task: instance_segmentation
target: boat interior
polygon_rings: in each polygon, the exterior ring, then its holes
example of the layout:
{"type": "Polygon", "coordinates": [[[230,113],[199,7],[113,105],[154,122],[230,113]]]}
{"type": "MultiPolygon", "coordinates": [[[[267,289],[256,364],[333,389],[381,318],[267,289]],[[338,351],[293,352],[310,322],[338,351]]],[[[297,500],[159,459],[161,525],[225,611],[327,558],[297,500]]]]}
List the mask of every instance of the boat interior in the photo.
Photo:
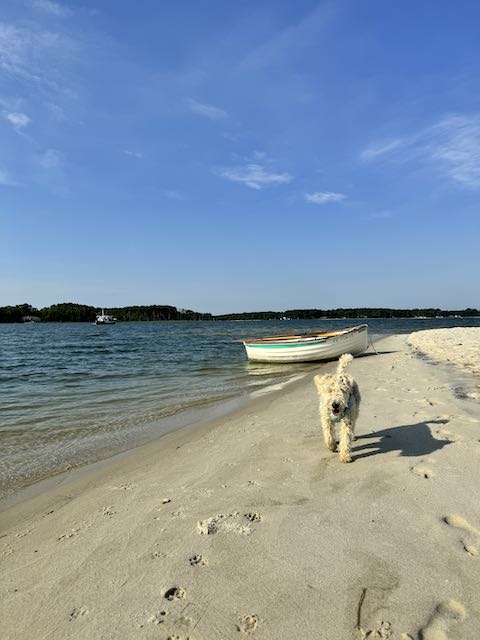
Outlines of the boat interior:
{"type": "Polygon", "coordinates": [[[265,336],[257,338],[253,338],[244,340],[244,344],[267,342],[277,342],[293,340],[301,340],[310,339],[318,337],[326,338],[343,335],[347,333],[353,332],[367,327],[366,323],[361,325],[358,325],[339,330],[331,331],[309,332],[309,333],[285,335],[265,336]]]}

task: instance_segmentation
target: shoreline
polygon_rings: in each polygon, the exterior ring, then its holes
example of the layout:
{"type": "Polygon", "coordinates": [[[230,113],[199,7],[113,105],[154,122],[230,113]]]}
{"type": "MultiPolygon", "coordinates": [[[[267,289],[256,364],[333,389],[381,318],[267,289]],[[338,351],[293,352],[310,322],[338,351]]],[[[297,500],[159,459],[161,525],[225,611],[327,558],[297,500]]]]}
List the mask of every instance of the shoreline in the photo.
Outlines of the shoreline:
{"type": "MultiPolygon", "coordinates": [[[[295,374],[280,383],[275,382],[249,393],[210,403],[203,407],[191,407],[170,416],[163,421],[166,425],[160,434],[150,435],[142,434],[139,439],[144,441],[138,442],[121,451],[117,451],[103,458],[56,472],[15,489],[10,493],[0,496],[0,515],[4,524],[5,513],[12,509],[21,508],[26,503],[40,499],[45,494],[55,493],[58,488],[64,486],[89,484],[89,474],[92,473],[92,477],[98,474],[107,473],[110,465],[120,464],[124,461],[128,462],[130,456],[140,455],[152,447],[160,446],[165,439],[175,439],[175,435],[193,435],[195,430],[203,431],[214,430],[224,421],[241,415],[252,407],[260,407],[273,396],[281,394],[284,390],[296,384],[301,385],[305,378],[313,375],[311,370],[295,374]]],[[[327,372],[334,369],[336,365],[335,361],[314,363],[327,372]]],[[[376,344],[385,338],[380,338],[376,344]]]]}
{"type": "Polygon", "coordinates": [[[217,640],[240,638],[245,632],[258,640],[293,638],[355,640],[368,638],[457,640],[480,636],[479,574],[480,534],[476,490],[480,481],[479,404],[453,395],[451,369],[425,362],[410,351],[405,334],[383,338],[379,355],[355,358],[350,369],[360,385],[362,400],[352,464],[343,464],[323,445],[312,371],[279,391],[260,396],[233,414],[184,428],[103,463],[76,478],[71,475],[52,489],[2,513],[1,613],[6,640],[34,637],[116,639],[121,628],[122,638],[217,640]]]}
{"type": "Polygon", "coordinates": [[[122,439],[110,442],[105,435],[97,452],[89,451],[85,447],[76,451],[73,459],[65,460],[62,467],[58,466],[43,470],[43,474],[33,476],[16,474],[14,479],[2,479],[0,490],[0,514],[6,506],[17,501],[16,496],[20,493],[27,493],[37,484],[48,483],[50,479],[102,462],[159,439],[170,433],[192,425],[224,417],[240,408],[258,396],[271,393],[309,374],[312,368],[302,370],[286,372],[280,377],[254,387],[250,390],[246,388],[236,389],[220,398],[207,397],[194,401],[190,404],[163,416],[143,423],[128,435],[120,434],[122,439]]]}
{"type": "MultiPolygon", "coordinates": [[[[204,406],[192,406],[152,424],[152,426],[162,424],[164,429],[159,434],[153,435],[153,428],[140,434],[136,441],[131,441],[128,447],[87,463],[75,465],[70,468],[52,472],[45,476],[0,495],[0,515],[23,502],[31,500],[45,492],[52,490],[58,485],[84,475],[90,469],[94,471],[143,447],[147,447],[169,435],[191,428],[212,426],[219,420],[226,419],[235,415],[245,409],[251,403],[256,402],[271,394],[279,394],[287,387],[296,383],[300,383],[308,376],[313,375],[313,365],[310,370],[299,373],[292,373],[290,377],[280,382],[273,382],[265,386],[245,394],[238,395],[218,401],[207,402],[204,406]]],[[[390,335],[375,334],[370,337],[370,341],[366,351],[358,357],[362,358],[373,355],[372,344],[375,348],[390,335]]],[[[326,373],[334,370],[336,366],[336,361],[319,361],[312,364],[326,373]]]]}
{"type": "MultiPolygon", "coordinates": [[[[288,378],[278,382],[274,381],[264,387],[218,401],[206,402],[204,406],[193,406],[151,424],[149,429],[144,431],[124,449],[115,451],[104,457],[57,471],[53,470],[47,475],[12,489],[7,489],[0,497],[0,515],[11,509],[44,493],[53,490],[59,485],[87,474],[90,469],[95,472],[97,468],[101,468],[144,447],[148,447],[168,436],[184,430],[212,426],[220,420],[227,419],[246,409],[252,403],[257,402],[271,394],[280,394],[287,387],[301,382],[307,377],[312,375],[313,365],[309,370],[291,374],[288,378]],[[162,424],[162,431],[154,435],[153,430],[162,424]]],[[[372,348],[391,336],[379,334],[375,334],[370,337],[369,345],[361,358],[373,355],[372,348]]],[[[337,361],[319,361],[309,364],[316,365],[314,373],[318,373],[317,369],[327,372],[333,371],[337,361]]]]}

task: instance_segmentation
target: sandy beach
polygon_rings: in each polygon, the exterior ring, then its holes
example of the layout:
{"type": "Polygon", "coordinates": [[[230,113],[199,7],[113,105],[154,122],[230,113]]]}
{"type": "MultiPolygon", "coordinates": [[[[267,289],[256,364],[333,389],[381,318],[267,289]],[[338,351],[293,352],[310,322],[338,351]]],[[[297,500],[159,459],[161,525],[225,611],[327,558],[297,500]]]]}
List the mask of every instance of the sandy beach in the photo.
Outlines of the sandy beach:
{"type": "Polygon", "coordinates": [[[480,399],[480,341],[478,328],[472,327],[457,328],[419,331],[411,334],[408,341],[411,346],[418,352],[431,358],[450,363],[464,370],[472,375],[473,388],[467,391],[469,397],[480,399]]]}
{"type": "MultiPolygon", "coordinates": [[[[228,417],[181,430],[98,466],[62,476],[47,490],[1,513],[1,626],[3,639],[132,639],[223,640],[246,637],[254,639],[356,640],[369,639],[414,640],[474,640],[480,637],[480,511],[477,504],[480,481],[480,411],[475,398],[457,391],[466,378],[474,388],[478,371],[458,369],[448,361],[449,340],[432,354],[418,336],[396,335],[378,342],[378,356],[371,352],[354,360],[350,369],[360,385],[362,401],[352,464],[343,464],[323,446],[313,374],[255,400],[228,417]],[[438,365],[418,356],[418,350],[436,359],[438,365]]],[[[480,329],[464,329],[476,350],[480,341],[480,329]]],[[[454,336],[456,345],[467,340],[465,333],[454,336]]]]}

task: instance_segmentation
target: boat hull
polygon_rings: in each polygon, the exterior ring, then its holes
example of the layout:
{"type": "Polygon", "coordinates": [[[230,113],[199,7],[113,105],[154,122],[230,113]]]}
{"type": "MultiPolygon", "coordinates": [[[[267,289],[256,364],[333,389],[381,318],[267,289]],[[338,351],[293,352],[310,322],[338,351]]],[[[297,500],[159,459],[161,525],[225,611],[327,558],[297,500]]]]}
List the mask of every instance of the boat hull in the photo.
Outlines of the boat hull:
{"type": "Polygon", "coordinates": [[[268,340],[249,341],[244,343],[248,359],[257,362],[280,363],[289,363],[317,361],[334,359],[345,353],[350,353],[357,356],[368,348],[368,325],[362,325],[337,335],[294,337],[290,339],[268,340]]]}

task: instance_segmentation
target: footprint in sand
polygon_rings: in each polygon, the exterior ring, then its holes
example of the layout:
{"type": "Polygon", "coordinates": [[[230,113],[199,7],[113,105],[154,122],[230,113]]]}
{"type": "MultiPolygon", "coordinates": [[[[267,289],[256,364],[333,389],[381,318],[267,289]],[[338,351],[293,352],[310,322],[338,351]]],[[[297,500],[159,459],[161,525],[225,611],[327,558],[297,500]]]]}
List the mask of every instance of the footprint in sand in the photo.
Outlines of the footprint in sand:
{"type": "Polygon", "coordinates": [[[249,634],[256,630],[259,620],[257,614],[247,615],[239,618],[237,625],[237,630],[240,632],[249,634]]]}
{"type": "Polygon", "coordinates": [[[465,551],[470,555],[475,557],[479,555],[478,545],[480,538],[480,531],[471,525],[463,516],[456,514],[446,516],[443,520],[446,524],[455,528],[461,529],[464,533],[461,540],[461,543],[465,551]]]}
{"type": "Polygon", "coordinates": [[[182,587],[172,587],[165,592],[164,596],[167,600],[172,601],[178,599],[184,599],[186,595],[186,590],[182,587]]]}
{"type": "Polygon", "coordinates": [[[115,508],[111,505],[109,506],[104,506],[102,509],[102,514],[106,517],[111,517],[116,514],[115,508]]]}
{"type": "Polygon", "coordinates": [[[162,610],[151,615],[149,619],[148,620],[149,623],[158,625],[164,623],[165,621],[166,616],[168,615],[166,611],[162,610]]]}
{"type": "Polygon", "coordinates": [[[387,640],[393,637],[392,624],[388,621],[384,621],[382,620],[379,625],[372,629],[366,629],[360,628],[360,640],[387,640]]]}
{"type": "Polygon", "coordinates": [[[195,555],[189,558],[189,560],[191,566],[204,566],[208,564],[208,562],[207,558],[201,555],[195,555]]]}
{"type": "Polygon", "coordinates": [[[133,489],[137,487],[137,485],[133,483],[128,482],[121,484],[122,485],[111,487],[115,490],[119,490],[128,491],[133,489]]]}
{"type": "Polygon", "coordinates": [[[435,404],[433,401],[427,398],[423,398],[416,401],[421,404],[426,404],[430,406],[434,406],[435,404]]]}
{"type": "Polygon", "coordinates": [[[88,614],[88,609],[82,606],[78,608],[74,608],[70,614],[69,615],[69,621],[73,621],[87,614],[88,614]]]}
{"type": "Polygon", "coordinates": [[[466,615],[465,607],[460,603],[451,599],[439,604],[436,608],[426,626],[420,630],[419,635],[420,640],[448,640],[447,633],[450,627],[464,619],[466,615]]]}
{"type": "Polygon", "coordinates": [[[421,460],[420,463],[410,468],[410,471],[421,478],[428,479],[432,478],[435,474],[433,470],[421,460]]]}
{"type": "Polygon", "coordinates": [[[254,512],[248,512],[250,513],[245,513],[244,515],[249,521],[254,522],[259,522],[262,520],[262,516],[260,513],[254,512]]]}
{"type": "Polygon", "coordinates": [[[443,428],[440,428],[436,430],[436,434],[442,438],[443,439],[452,442],[460,442],[463,440],[462,436],[461,436],[443,428]]]}
{"type": "MultiPolygon", "coordinates": [[[[217,532],[233,533],[245,535],[250,535],[253,531],[250,524],[245,524],[241,519],[239,512],[233,512],[226,514],[220,514],[199,522],[197,524],[197,529],[200,535],[211,535],[219,533],[217,532]]],[[[259,514],[249,514],[253,516],[259,514]]]]}
{"type": "Polygon", "coordinates": [[[57,541],[68,539],[74,537],[83,530],[90,527],[92,523],[88,522],[83,522],[77,527],[73,528],[69,531],[57,538],[57,541]]]}

